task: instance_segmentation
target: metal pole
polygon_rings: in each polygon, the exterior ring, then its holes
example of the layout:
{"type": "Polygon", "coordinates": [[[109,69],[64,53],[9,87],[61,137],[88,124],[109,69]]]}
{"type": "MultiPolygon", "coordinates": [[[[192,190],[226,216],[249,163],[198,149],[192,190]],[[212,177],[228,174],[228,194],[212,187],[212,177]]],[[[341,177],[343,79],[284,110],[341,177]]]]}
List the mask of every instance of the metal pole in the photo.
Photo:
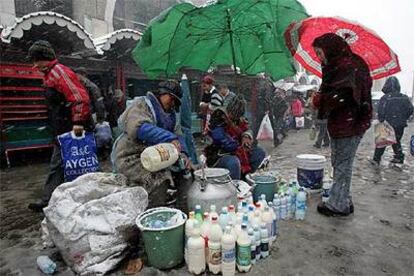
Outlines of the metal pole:
{"type": "Polygon", "coordinates": [[[234,69],[235,74],[237,75],[237,71],[236,60],[234,47],[233,36],[233,31],[231,25],[230,9],[228,9],[226,10],[227,14],[227,26],[229,34],[231,50],[232,58],[234,69]]]}

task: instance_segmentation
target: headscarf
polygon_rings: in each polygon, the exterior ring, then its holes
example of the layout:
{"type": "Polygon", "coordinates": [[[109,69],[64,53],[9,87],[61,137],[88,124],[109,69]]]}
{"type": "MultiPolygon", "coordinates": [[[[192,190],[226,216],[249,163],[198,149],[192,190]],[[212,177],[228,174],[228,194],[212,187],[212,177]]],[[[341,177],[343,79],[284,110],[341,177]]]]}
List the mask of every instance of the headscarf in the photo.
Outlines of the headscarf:
{"type": "Polygon", "coordinates": [[[361,96],[359,92],[371,90],[372,84],[372,77],[371,79],[368,66],[364,60],[358,55],[354,54],[346,41],[341,37],[332,33],[327,33],[313,40],[313,47],[321,48],[323,51],[327,60],[326,64],[322,64],[322,84],[320,89],[322,93],[329,93],[338,89],[349,87],[354,91],[354,99],[359,104],[367,99],[361,99],[361,96]]]}
{"type": "Polygon", "coordinates": [[[236,120],[238,120],[244,115],[245,111],[246,102],[242,95],[238,95],[231,100],[226,108],[227,114],[231,114],[232,117],[236,120]]]}

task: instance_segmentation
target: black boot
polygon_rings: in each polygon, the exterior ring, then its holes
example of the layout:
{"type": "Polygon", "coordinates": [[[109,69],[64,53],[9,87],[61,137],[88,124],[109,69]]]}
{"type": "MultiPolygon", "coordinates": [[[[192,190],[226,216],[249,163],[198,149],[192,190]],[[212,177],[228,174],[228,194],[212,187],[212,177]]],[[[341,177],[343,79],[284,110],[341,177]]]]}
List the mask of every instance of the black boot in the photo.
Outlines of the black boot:
{"type": "Polygon", "coordinates": [[[43,210],[47,205],[47,203],[41,202],[38,202],[34,203],[30,203],[28,206],[28,208],[34,212],[42,212],[43,210]]]}

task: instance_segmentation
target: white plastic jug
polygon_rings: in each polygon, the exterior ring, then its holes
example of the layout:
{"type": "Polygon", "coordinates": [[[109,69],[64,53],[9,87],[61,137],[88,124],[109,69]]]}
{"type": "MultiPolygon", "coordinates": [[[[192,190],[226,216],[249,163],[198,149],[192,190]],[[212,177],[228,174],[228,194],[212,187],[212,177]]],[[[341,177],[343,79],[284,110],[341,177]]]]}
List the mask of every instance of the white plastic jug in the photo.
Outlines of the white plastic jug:
{"type": "Polygon", "coordinates": [[[147,170],[151,172],[156,172],[169,167],[177,161],[179,157],[179,153],[177,149],[173,144],[169,143],[161,143],[156,145],[148,147],[142,152],[140,157],[143,167],[147,170]]]}

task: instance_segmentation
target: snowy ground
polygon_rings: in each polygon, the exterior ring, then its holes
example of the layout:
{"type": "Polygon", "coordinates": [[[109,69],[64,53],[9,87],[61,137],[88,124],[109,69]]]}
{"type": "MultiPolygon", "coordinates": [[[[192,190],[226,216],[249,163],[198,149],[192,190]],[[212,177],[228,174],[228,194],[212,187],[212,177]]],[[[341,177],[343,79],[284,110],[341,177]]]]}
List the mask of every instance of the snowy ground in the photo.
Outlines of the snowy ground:
{"type": "MultiPolygon", "coordinates": [[[[281,223],[280,237],[272,248],[271,257],[255,266],[248,275],[413,275],[414,267],[414,160],[409,156],[401,172],[387,165],[391,157],[391,150],[387,151],[381,169],[374,169],[366,160],[373,155],[373,141],[372,130],[366,134],[360,146],[354,166],[353,191],[355,214],[345,218],[326,218],[316,213],[316,206],[320,199],[319,195],[311,195],[306,220],[302,222],[290,221],[281,223]]],[[[48,169],[48,163],[37,163],[22,165],[1,171],[0,198],[1,207],[0,232],[1,244],[0,275],[25,275],[29,276],[42,275],[37,269],[35,260],[37,256],[47,254],[55,259],[59,256],[52,250],[43,250],[40,238],[40,223],[43,215],[31,213],[26,206],[38,198],[48,169]]],[[[269,144],[262,145],[273,153],[273,164],[287,179],[295,173],[294,159],[297,154],[306,153],[321,153],[329,158],[329,149],[316,150],[312,147],[306,129],[298,132],[292,130],[282,146],[273,150],[269,144]]],[[[185,268],[162,272],[147,267],[138,275],[187,275],[185,268]]],[[[404,150],[408,152],[409,138],[414,131],[414,124],[411,124],[404,137],[404,150]]],[[[74,275],[71,271],[59,261],[59,275],[74,275]]],[[[115,274],[122,275],[122,271],[115,274]]]]}

